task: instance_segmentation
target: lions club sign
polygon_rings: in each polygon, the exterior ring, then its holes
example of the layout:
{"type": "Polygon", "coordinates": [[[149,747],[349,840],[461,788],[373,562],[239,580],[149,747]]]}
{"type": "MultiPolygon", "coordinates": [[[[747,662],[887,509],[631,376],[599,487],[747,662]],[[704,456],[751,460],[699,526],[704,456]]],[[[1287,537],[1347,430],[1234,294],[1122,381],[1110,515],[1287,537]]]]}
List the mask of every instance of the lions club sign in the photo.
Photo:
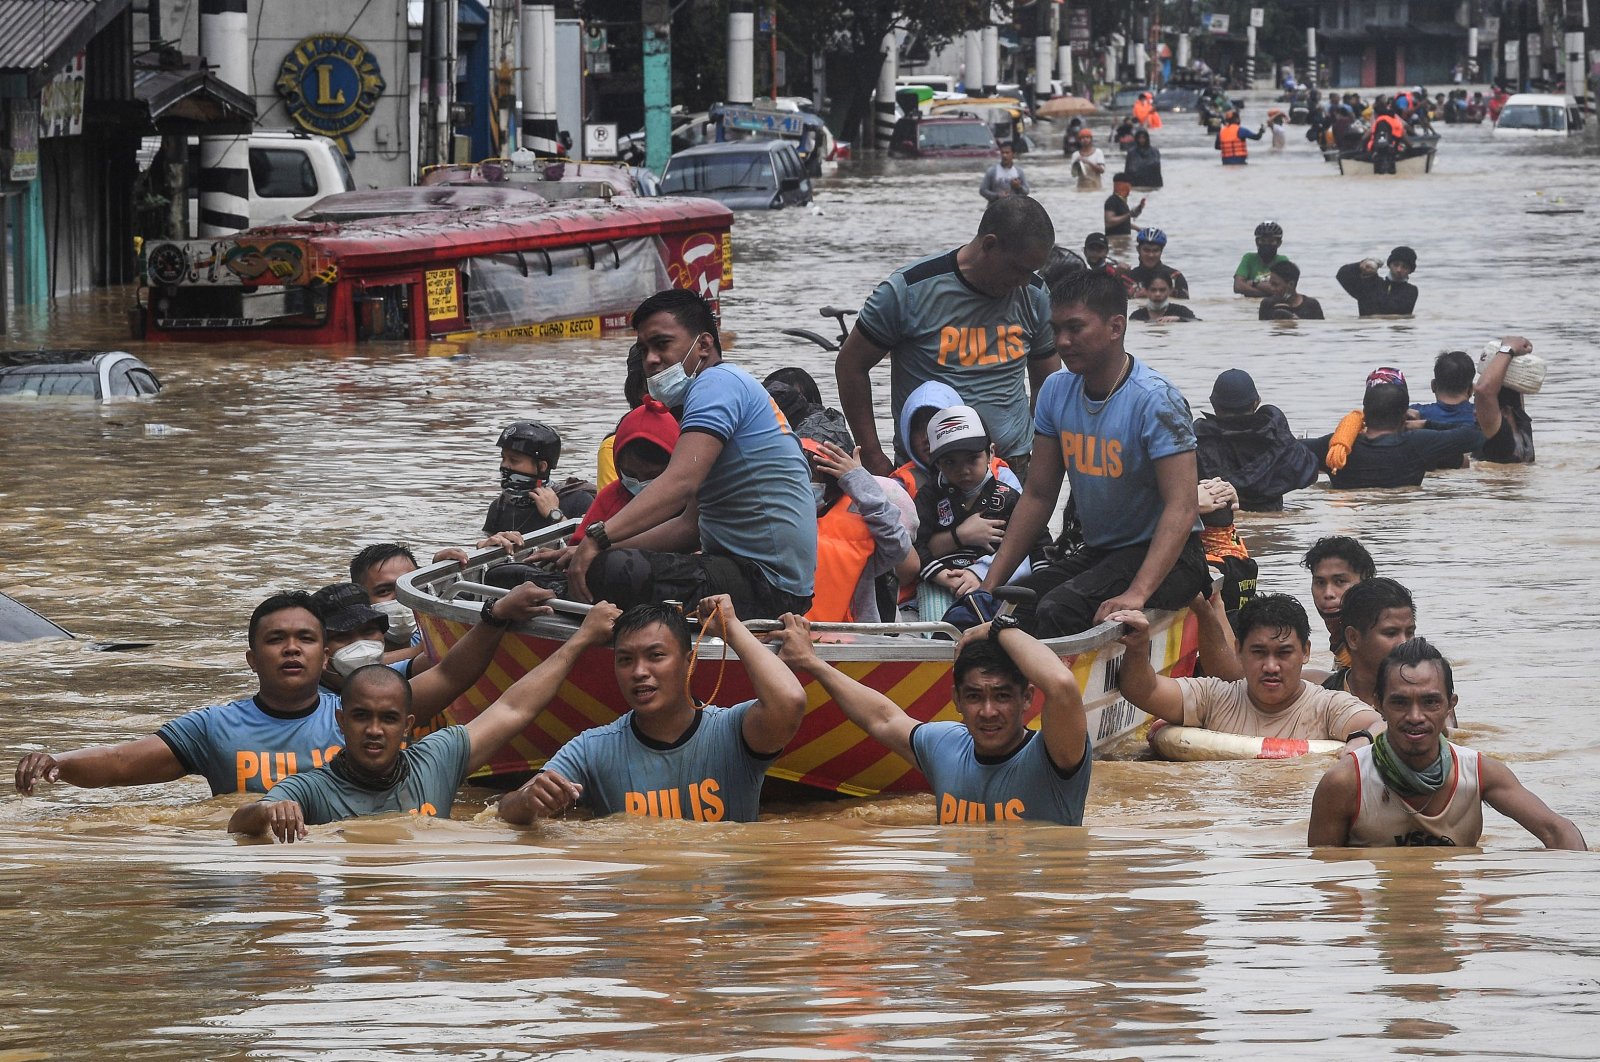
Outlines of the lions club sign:
{"type": "Polygon", "coordinates": [[[283,59],[275,85],[294,121],[305,130],[335,139],[346,156],[353,154],[346,137],[368,120],[386,86],[375,58],[355,39],[342,35],[322,34],[306,37],[283,59]]]}

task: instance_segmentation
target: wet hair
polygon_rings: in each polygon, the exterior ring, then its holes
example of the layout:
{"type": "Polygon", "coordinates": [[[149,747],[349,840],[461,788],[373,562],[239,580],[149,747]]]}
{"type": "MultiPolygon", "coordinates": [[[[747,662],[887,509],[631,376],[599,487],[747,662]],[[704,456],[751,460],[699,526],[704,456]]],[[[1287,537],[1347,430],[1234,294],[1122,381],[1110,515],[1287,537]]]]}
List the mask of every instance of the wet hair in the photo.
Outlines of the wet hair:
{"type": "Polygon", "coordinates": [[[1472,357],[1462,350],[1442,352],[1435,360],[1432,383],[1435,390],[1450,393],[1458,393],[1471,391],[1476,373],[1475,365],[1472,357]]]}
{"type": "Polygon", "coordinates": [[[1432,663],[1437,664],[1442,675],[1447,698],[1454,695],[1453,682],[1453,671],[1450,664],[1426,638],[1416,637],[1400,644],[1390,651],[1378,668],[1375,682],[1374,703],[1381,706],[1386,695],[1389,673],[1392,668],[1406,669],[1432,663]]]}
{"type": "Polygon", "coordinates": [[[630,347],[627,357],[624,387],[624,396],[630,407],[635,408],[642,406],[648,392],[647,381],[644,367],[645,349],[644,344],[636,340],[630,347]]]}
{"type": "Polygon", "coordinates": [[[326,636],[326,631],[320,614],[317,609],[309,591],[279,591],[261,602],[253,611],[249,621],[247,637],[249,648],[255,649],[258,629],[260,624],[267,616],[290,609],[303,609],[315,617],[319,628],[323,630],[324,640],[326,636]]]}
{"type": "Polygon", "coordinates": [[[1028,686],[1028,681],[1011,657],[992,641],[984,639],[968,644],[956,658],[953,671],[953,680],[955,687],[959,688],[970,671],[979,670],[999,674],[1016,686],[1023,687],[1028,686]]]}
{"type": "Polygon", "coordinates": [[[1325,560],[1335,558],[1343,560],[1362,581],[1377,577],[1375,563],[1369,552],[1353,537],[1337,535],[1319,538],[1303,558],[1302,565],[1312,573],[1325,560]]]}
{"type": "Polygon", "coordinates": [[[1052,220],[1043,206],[1030,196],[1007,196],[991,202],[984,212],[977,231],[978,237],[994,234],[1008,253],[1022,252],[1054,245],[1055,232],[1052,220]]]}
{"type": "Polygon", "coordinates": [[[1113,183],[1131,183],[1129,178],[1126,172],[1118,172],[1112,175],[1112,179],[1113,183]]]}
{"type": "Polygon", "coordinates": [[[821,406],[823,403],[819,388],[814,378],[805,369],[790,366],[776,370],[768,375],[762,382],[763,388],[769,389],[775,384],[781,383],[795,389],[811,404],[821,406]]]}
{"type": "Polygon", "coordinates": [[[1104,320],[1114,316],[1126,316],[1128,312],[1127,292],[1120,278],[1099,270],[1085,270],[1065,277],[1050,288],[1050,300],[1052,307],[1065,307],[1081,304],[1104,320]]]}
{"type": "Polygon", "coordinates": [[[352,559],[349,566],[350,581],[360,585],[368,571],[396,557],[403,557],[410,561],[415,567],[418,563],[415,556],[407,546],[399,543],[377,543],[362,548],[352,559]]]}
{"type": "Polygon", "coordinates": [[[366,686],[393,686],[401,690],[404,709],[408,715],[412,713],[413,695],[411,683],[397,671],[385,664],[378,663],[363,666],[352,672],[344,681],[341,693],[342,700],[348,701],[355,691],[366,686]]]}
{"type": "Polygon", "coordinates": [[[1298,600],[1288,594],[1258,594],[1240,609],[1237,616],[1238,638],[1241,644],[1254,629],[1264,629],[1272,632],[1293,631],[1302,645],[1308,647],[1310,643],[1310,628],[1307,613],[1298,600]]]}
{"type": "Polygon", "coordinates": [[[1394,579],[1383,577],[1373,577],[1350,587],[1343,597],[1340,612],[1342,625],[1365,633],[1373,628],[1385,610],[1403,608],[1415,611],[1414,601],[1408,589],[1394,579]]]}
{"type": "Polygon", "coordinates": [[[1286,259],[1279,258],[1269,268],[1269,272],[1292,285],[1297,285],[1301,275],[1298,267],[1292,262],[1286,259]]]}
{"type": "Polygon", "coordinates": [[[1391,383],[1380,383],[1368,387],[1363,397],[1362,407],[1367,426],[1381,430],[1397,429],[1403,424],[1408,404],[1408,391],[1403,385],[1391,383]]]}
{"type": "Polygon", "coordinates": [[[697,293],[688,289],[674,288],[660,291],[644,300],[633,313],[630,324],[636,332],[649,318],[659,313],[669,313],[680,325],[693,334],[708,333],[717,352],[722,352],[717,320],[709,303],[697,293]]]}
{"type": "Polygon", "coordinates": [[[675,606],[658,603],[648,603],[635,606],[623,612],[615,621],[611,644],[613,649],[625,635],[659,624],[665,626],[683,653],[689,654],[692,644],[692,637],[688,623],[682,611],[675,606]]]}

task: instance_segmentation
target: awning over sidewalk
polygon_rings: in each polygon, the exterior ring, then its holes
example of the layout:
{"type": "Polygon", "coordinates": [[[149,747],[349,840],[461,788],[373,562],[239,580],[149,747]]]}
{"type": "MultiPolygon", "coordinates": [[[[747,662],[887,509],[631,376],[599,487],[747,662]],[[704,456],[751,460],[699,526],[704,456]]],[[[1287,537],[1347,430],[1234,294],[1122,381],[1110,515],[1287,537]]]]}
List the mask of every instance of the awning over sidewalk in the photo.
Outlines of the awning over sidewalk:
{"type": "Polygon", "coordinates": [[[7,29],[0,37],[0,78],[22,76],[28,79],[30,89],[35,90],[64,69],[76,54],[86,48],[92,38],[128,7],[130,0],[0,0],[0,26],[7,29]]]}
{"type": "Polygon", "coordinates": [[[256,114],[256,103],[253,97],[223,81],[196,56],[177,56],[169,54],[160,57],[142,56],[136,62],[134,77],[135,98],[147,107],[150,124],[161,134],[203,134],[246,133],[252,128],[256,114]]]}

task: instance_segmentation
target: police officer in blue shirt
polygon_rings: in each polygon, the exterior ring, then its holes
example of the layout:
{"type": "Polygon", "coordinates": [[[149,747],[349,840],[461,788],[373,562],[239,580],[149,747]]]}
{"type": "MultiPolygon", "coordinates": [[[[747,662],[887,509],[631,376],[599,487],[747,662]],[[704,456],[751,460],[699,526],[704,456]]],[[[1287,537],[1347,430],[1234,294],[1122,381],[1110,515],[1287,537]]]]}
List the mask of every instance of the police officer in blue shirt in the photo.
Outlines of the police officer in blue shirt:
{"type": "Polygon", "coordinates": [[[1071,670],[1051,649],[1019,629],[1014,617],[1004,616],[971,629],[955,649],[953,701],[962,721],[919,722],[887,697],[840,672],[815,654],[809,622],[800,616],[784,615],[779,657],[792,668],[810,673],[854,724],[922,771],[935,795],[939,824],[1039,820],[1081,826],[1091,771],[1091,752],[1081,694],[1071,670]],[[1035,689],[1044,695],[1037,732],[1025,726],[1035,689]]]}

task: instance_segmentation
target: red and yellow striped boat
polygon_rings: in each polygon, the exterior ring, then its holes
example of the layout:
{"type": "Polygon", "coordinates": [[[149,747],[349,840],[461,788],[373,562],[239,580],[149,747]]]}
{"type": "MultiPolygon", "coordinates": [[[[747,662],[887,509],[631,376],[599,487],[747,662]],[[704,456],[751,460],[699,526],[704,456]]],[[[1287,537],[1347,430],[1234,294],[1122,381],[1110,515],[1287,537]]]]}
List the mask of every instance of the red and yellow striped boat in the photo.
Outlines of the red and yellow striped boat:
{"type": "MultiPolygon", "coordinates": [[[[884,693],[920,721],[958,719],[952,699],[953,644],[921,636],[944,624],[818,624],[819,655],[859,681],[884,693]]],[[[770,776],[852,796],[927,791],[925,778],[912,766],[871,739],[847,719],[818,682],[807,681],[807,715],[796,738],[768,772],[770,776]]],[[[626,708],[614,677],[610,650],[597,648],[582,658],[552,703],[529,728],[492,759],[483,774],[516,776],[537,768],[577,732],[614,721],[626,708]]],[[[484,584],[484,570],[511,558],[496,547],[473,554],[465,566],[445,562],[424,567],[400,580],[398,596],[414,610],[430,655],[440,656],[477,620],[483,598],[502,592],[484,584]]],[[[1093,746],[1103,750],[1149,718],[1122,698],[1116,687],[1122,652],[1116,625],[1104,624],[1084,634],[1048,642],[1070,664],[1082,690],[1093,746]]],[[[557,648],[573,633],[585,606],[563,602],[554,616],[542,617],[507,631],[496,659],[478,683],[446,711],[440,724],[466,722],[557,648]]],[[[1163,674],[1186,675],[1193,672],[1198,650],[1196,623],[1187,611],[1152,614],[1152,660],[1163,674]]],[[[752,696],[750,684],[736,656],[730,653],[723,669],[721,640],[705,639],[692,685],[697,696],[708,697],[720,681],[717,703],[735,704],[752,696]]],[[[1028,722],[1035,727],[1042,699],[1035,699],[1028,722]]]]}

